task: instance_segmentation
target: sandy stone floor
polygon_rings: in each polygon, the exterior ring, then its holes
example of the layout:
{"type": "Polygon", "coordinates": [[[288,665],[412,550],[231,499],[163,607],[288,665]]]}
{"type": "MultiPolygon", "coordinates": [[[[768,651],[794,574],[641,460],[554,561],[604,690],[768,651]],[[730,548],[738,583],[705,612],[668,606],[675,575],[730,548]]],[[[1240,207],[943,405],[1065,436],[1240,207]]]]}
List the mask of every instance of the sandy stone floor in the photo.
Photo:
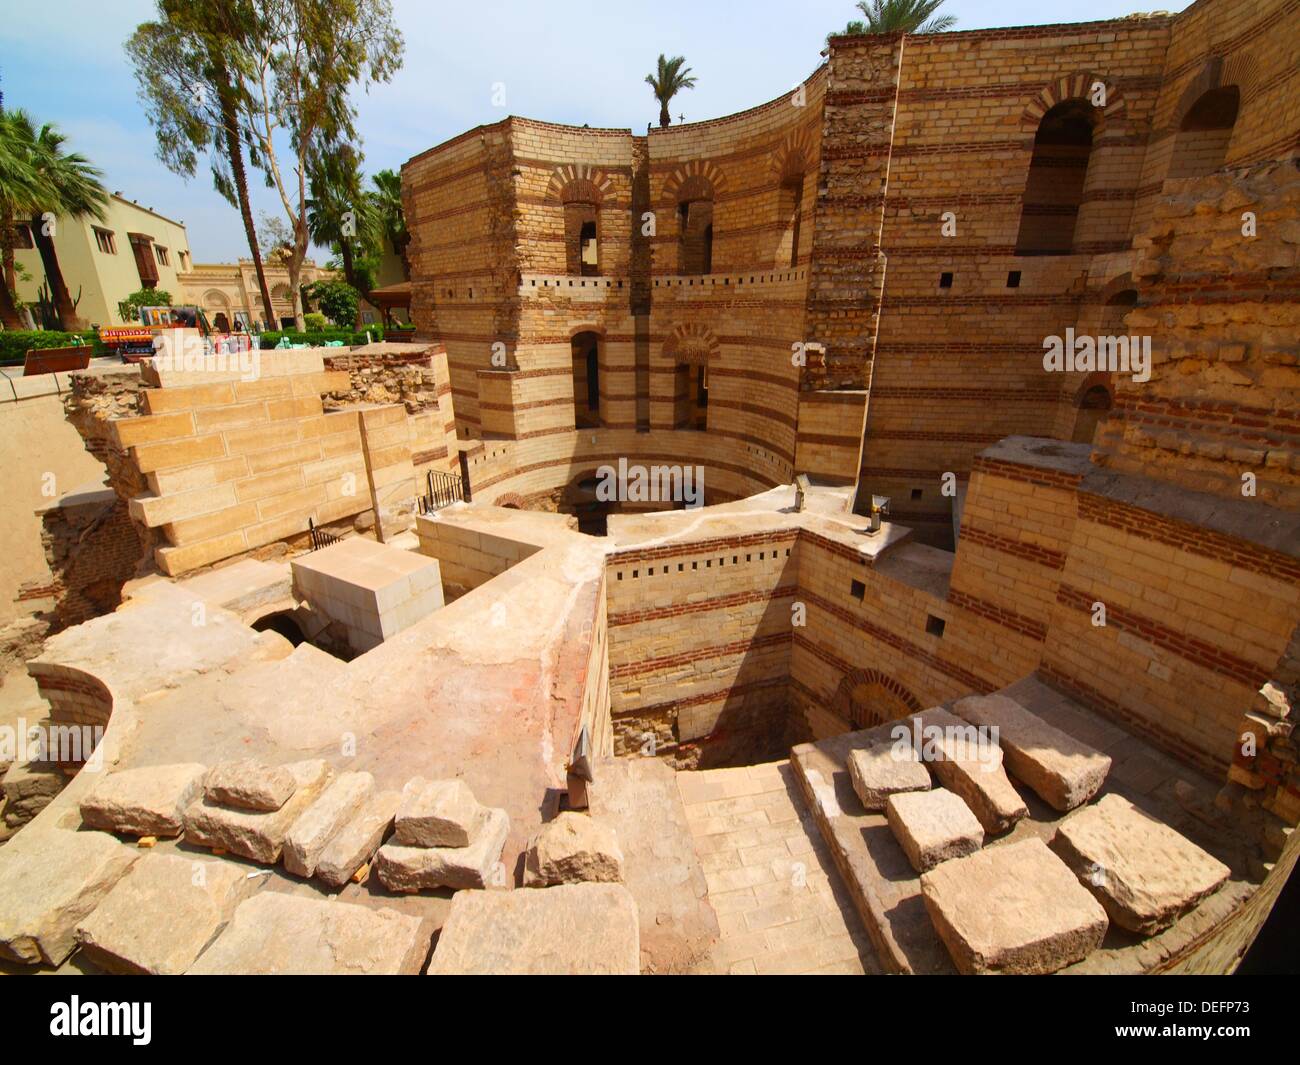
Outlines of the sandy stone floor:
{"type": "Polygon", "coordinates": [[[735,974],[857,974],[881,972],[868,938],[842,885],[812,817],[804,808],[788,761],[745,767],[676,774],[688,822],[709,888],[709,900],[718,916],[722,933],[710,959],[717,972],[735,974]]]}

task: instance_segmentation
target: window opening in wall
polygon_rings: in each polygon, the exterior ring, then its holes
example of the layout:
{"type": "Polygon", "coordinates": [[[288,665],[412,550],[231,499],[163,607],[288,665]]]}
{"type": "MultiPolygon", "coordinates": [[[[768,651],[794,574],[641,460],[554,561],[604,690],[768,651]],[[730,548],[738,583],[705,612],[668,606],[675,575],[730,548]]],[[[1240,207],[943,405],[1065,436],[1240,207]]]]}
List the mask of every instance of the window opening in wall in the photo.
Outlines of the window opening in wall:
{"type": "Polygon", "coordinates": [[[943,637],[946,624],[944,619],[928,614],[926,624],[926,632],[931,635],[938,637],[943,637]]]}
{"type": "Polygon", "coordinates": [[[599,336],[593,332],[580,332],[571,341],[572,351],[573,393],[575,412],[575,428],[598,428],[601,424],[599,409],[599,336]]]}
{"type": "Polygon", "coordinates": [[[864,600],[865,592],[865,583],[855,579],[851,581],[850,592],[852,597],[860,601],[864,600]]]}
{"type": "Polygon", "coordinates": [[[1011,270],[1007,276],[1006,287],[1011,288],[1016,288],[1020,287],[1022,273],[1018,270],[1011,270]]]}
{"type": "Polygon", "coordinates": [[[953,283],[953,272],[942,272],[940,277],[939,286],[941,288],[951,288],[953,283]]]}
{"type": "Polygon", "coordinates": [[[1175,140],[1168,176],[1172,179],[1201,176],[1214,172],[1224,165],[1239,110],[1240,94],[1237,86],[1231,85],[1213,89],[1203,94],[1184,116],[1175,140]]]}
{"type": "Polygon", "coordinates": [[[920,500],[922,497],[922,489],[917,488],[913,488],[911,491],[911,499],[916,500],[920,500]]]}
{"type": "Polygon", "coordinates": [[[1072,99],[1055,105],[1041,118],[1036,135],[1024,192],[1016,249],[1017,255],[1037,255],[1070,254],[1074,243],[1077,218],[1082,201],[1092,149],[1096,108],[1088,100],[1072,99]]]}

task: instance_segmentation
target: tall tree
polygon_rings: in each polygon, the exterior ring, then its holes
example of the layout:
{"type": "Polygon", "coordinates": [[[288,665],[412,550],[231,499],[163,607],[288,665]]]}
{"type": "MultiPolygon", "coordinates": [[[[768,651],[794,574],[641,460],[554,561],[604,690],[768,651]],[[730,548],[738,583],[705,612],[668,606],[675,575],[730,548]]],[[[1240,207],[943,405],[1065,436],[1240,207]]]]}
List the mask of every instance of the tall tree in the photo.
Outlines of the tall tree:
{"type": "Polygon", "coordinates": [[[55,315],[64,330],[83,329],[85,324],[78,315],[63,276],[54,243],[58,221],[103,220],[109,195],[100,181],[101,172],[80,154],[65,151],[66,138],[48,123],[38,128],[25,112],[15,111],[8,114],[6,137],[34,173],[35,197],[26,204],[26,214],[33,241],[40,255],[55,315]]]}
{"type": "Polygon", "coordinates": [[[671,123],[670,102],[680,90],[695,88],[696,78],[692,76],[690,68],[684,67],[685,59],[680,56],[668,59],[662,53],[658,59],[657,73],[646,76],[645,81],[652,88],[653,94],[660,104],[660,126],[666,129],[671,123]]]}
{"type": "Polygon", "coordinates": [[[901,31],[909,33],[936,33],[946,31],[956,24],[956,17],[949,15],[934,15],[945,0],[859,0],[857,6],[865,20],[852,20],[842,33],[846,35],[881,34],[901,31]]]}
{"type": "MultiPolygon", "coordinates": [[[[376,248],[382,235],[378,216],[364,190],[359,166],[360,155],[351,145],[336,145],[319,156],[309,176],[310,197],[307,202],[307,223],[309,235],[314,244],[336,248],[340,257],[345,281],[361,295],[368,293],[372,278],[361,279],[357,266],[357,257],[364,257],[376,248]]],[[[354,328],[360,328],[360,312],[358,307],[354,328]]]]}
{"type": "Polygon", "coordinates": [[[355,113],[347,94],[354,82],[364,86],[389,80],[402,63],[403,37],[393,24],[390,0],[253,0],[257,13],[257,44],[250,72],[250,91],[244,103],[244,119],[257,143],[260,163],[281,200],[294,240],[287,266],[297,328],[303,328],[300,276],[309,241],[308,217],[309,177],[324,155],[337,146],[356,142],[355,113]]]}
{"type": "Polygon", "coordinates": [[[410,266],[406,252],[411,238],[406,226],[401,195],[401,176],[388,168],[375,174],[372,179],[375,187],[370,196],[384,235],[394,252],[401,260],[404,279],[410,280],[410,266]]]}
{"type": "MultiPolygon", "coordinates": [[[[239,122],[240,102],[245,96],[250,44],[255,37],[255,14],[251,0],[207,0],[200,4],[178,0],[158,0],[156,21],[139,24],[125,48],[133,64],[148,119],[157,132],[157,157],[173,172],[185,177],[194,177],[200,154],[207,153],[215,189],[240,212],[268,327],[274,327],[275,319],[249,198],[245,157],[245,136],[239,122]]],[[[256,164],[255,144],[249,150],[256,164]]]]}
{"type": "Polygon", "coordinates": [[[32,122],[24,115],[19,121],[11,113],[0,110],[0,241],[3,245],[3,276],[0,280],[0,321],[6,329],[22,329],[23,323],[16,302],[15,288],[14,247],[17,219],[27,217],[39,197],[35,170],[32,165],[28,142],[23,129],[30,130],[32,122]]]}

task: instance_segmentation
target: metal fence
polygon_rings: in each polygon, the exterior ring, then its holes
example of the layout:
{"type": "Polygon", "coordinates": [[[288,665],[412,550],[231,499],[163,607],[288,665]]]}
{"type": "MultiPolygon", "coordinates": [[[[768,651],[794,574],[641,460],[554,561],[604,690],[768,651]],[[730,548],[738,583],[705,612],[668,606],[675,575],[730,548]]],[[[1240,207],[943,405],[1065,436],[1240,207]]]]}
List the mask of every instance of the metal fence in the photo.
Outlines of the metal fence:
{"type": "Polygon", "coordinates": [[[309,532],[311,540],[311,551],[315,551],[342,541],[342,537],[322,531],[316,527],[313,520],[309,516],[309,532]]]}
{"type": "Polygon", "coordinates": [[[420,496],[418,501],[419,513],[427,514],[465,499],[465,490],[464,479],[461,475],[429,470],[427,474],[427,493],[420,496]]]}

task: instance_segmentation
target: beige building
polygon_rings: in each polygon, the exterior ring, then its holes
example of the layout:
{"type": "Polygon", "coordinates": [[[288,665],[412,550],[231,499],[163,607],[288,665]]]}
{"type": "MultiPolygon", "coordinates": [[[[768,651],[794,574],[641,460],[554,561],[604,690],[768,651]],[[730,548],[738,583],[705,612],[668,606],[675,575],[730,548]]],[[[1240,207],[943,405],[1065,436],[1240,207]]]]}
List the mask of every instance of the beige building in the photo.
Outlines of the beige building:
{"type": "MultiPolygon", "coordinates": [[[[193,265],[184,222],[174,221],[115,193],[109,198],[104,221],[56,219],[53,239],[61,270],[79,315],[90,325],[123,325],[117,303],[142,288],[157,288],[179,298],[183,288],[179,277],[193,265]]],[[[27,303],[34,303],[45,280],[44,266],[26,225],[20,227],[15,262],[22,268],[17,288],[18,298],[27,303]]]]}
{"type": "MultiPolygon", "coordinates": [[[[263,327],[270,330],[295,327],[288,269],[283,265],[269,261],[263,263],[276,321],[266,324],[254,263],[251,258],[232,263],[199,263],[179,277],[178,300],[201,307],[215,330],[222,331],[232,328],[263,327]]],[[[300,275],[300,284],[307,285],[337,277],[336,271],[319,268],[312,260],[305,260],[300,275]]]]}

